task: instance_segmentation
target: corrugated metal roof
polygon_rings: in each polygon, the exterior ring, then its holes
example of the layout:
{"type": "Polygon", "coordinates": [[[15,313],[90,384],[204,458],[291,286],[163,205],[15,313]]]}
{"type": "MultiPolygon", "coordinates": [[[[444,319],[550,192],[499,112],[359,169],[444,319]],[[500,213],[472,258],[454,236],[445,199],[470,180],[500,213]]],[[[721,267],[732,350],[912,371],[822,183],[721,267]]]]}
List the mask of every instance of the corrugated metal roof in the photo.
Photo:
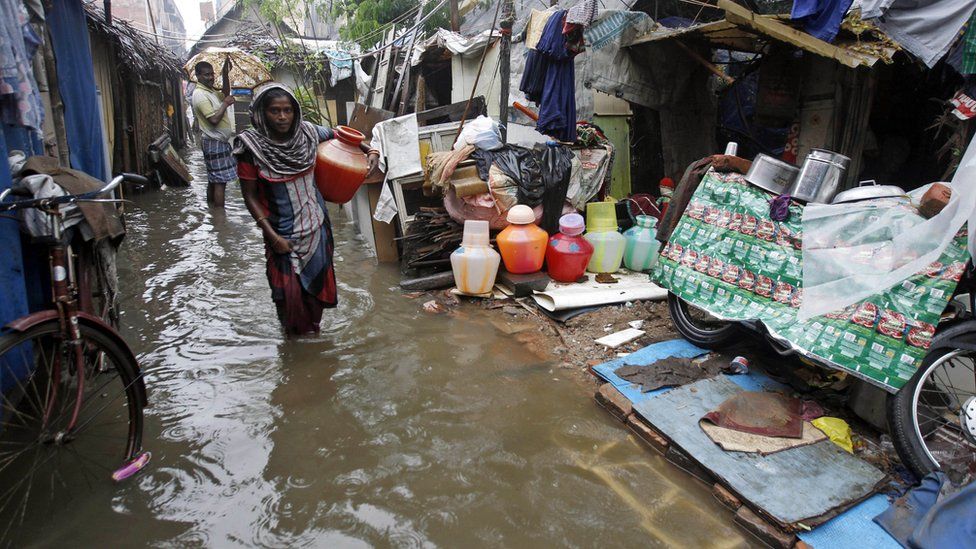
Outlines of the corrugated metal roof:
{"type": "Polygon", "coordinates": [[[787,43],[811,53],[832,59],[848,67],[872,66],[879,60],[889,61],[898,48],[893,41],[855,40],[840,38],[833,44],[825,42],[787,24],[788,16],[760,15],[728,0],[718,0],[717,6],[726,11],[725,19],[681,28],[669,28],[659,25],[650,32],[636,38],[626,45],[633,46],[664,40],[682,38],[706,40],[714,47],[728,48],[740,51],[760,52],[769,40],[787,43]]]}

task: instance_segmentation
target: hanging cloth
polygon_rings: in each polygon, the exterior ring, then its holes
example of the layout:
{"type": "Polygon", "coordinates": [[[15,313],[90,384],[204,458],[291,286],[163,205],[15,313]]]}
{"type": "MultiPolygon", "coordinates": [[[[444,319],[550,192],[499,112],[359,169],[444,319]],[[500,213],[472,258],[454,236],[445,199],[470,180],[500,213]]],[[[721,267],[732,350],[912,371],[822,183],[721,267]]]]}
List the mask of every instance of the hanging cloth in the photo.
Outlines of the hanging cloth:
{"type": "Polygon", "coordinates": [[[845,15],[852,4],[852,0],[796,0],[793,5],[791,19],[803,23],[805,32],[828,43],[835,39],[845,15]]]}
{"type": "Polygon", "coordinates": [[[545,76],[545,82],[539,103],[539,119],[537,123],[537,131],[563,141],[572,142],[576,141],[576,115],[574,54],[568,50],[566,36],[562,33],[566,12],[558,11],[548,22],[537,47],[537,54],[545,56],[548,63],[545,76]]]}
{"type": "Polygon", "coordinates": [[[907,51],[918,58],[930,69],[947,53],[976,8],[976,0],[957,0],[950,2],[943,0],[865,0],[861,5],[863,20],[874,19],[880,30],[897,42],[907,51]]]}

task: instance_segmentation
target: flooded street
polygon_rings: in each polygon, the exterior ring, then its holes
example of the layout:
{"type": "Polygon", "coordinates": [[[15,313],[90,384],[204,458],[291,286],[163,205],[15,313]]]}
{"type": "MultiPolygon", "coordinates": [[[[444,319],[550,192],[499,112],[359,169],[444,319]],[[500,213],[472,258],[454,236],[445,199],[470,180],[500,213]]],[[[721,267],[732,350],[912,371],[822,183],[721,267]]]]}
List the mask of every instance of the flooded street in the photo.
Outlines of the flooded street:
{"type": "Polygon", "coordinates": [[[149,394],[144,445],[154,455],[147,470],[125,483],[113,486],[107,478],[89,494],[77,495],[55,515],[25,521],[18,544],[90,546],[477,546],[744,546],[752,543],[731,526],[730,515],[703,486],[690,480],[637,440],[592,401],[593,385],[531,352],[488,322],[502,313],[463,305],[455,316],[424,314],[420,301],[402,297],[396,267],[375,265],[342,212],[333,207],[340,306],[325,313],[321,337],[285,340],[277,322],[266,281],[260,232],[242,204],[239,188],[229,188],[226,213],[206,209],[199,151],[189,158],[197,180],[191,189],[171,188],[136,195],[127,215],[128,232],[120,260],[123,332],[146,371],[149,394]]]}

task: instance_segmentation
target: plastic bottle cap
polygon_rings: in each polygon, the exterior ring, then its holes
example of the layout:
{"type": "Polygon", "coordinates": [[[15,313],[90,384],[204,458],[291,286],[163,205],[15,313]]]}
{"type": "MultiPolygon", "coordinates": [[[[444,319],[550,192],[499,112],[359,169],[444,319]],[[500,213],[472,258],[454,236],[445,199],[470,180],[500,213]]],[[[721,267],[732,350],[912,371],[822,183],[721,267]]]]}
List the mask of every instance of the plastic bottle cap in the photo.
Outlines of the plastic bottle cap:
{"type": "Polygon", "coordinates": [[[601,231],[616,231],[618,227],[616,213],[615,204],[611,202],[592,202],[587,204],[586,211],[586,228],[588,232],[601,231]]]}
{"type": "Polygon", "coordinates": [[[648,228],[655,228],[657,223],[657,219],[652,216],[644,215],[636,216],[636,224],[641,227],[648,228]]]}
{"type": "Polygon", "coordinates": [[[489,246],[489,222],[484,220],[466,220],[464,224],[462,246],[489,246]]]}
{"type": "Polygon", "coordinates": [[[536,219],[533,209],[526,205],[515,205],[507,212],[507,221],[512,224],[527,224],[534,223],[536,219]]]}
{"type": "Polygon", "coordinates": [[[561,233],[570,236],[575,236],[584,232],[585,226],[584,218],[580,215],[576,213],[570,213],[562,216],[559,221],[559,229],[561,233]]]}

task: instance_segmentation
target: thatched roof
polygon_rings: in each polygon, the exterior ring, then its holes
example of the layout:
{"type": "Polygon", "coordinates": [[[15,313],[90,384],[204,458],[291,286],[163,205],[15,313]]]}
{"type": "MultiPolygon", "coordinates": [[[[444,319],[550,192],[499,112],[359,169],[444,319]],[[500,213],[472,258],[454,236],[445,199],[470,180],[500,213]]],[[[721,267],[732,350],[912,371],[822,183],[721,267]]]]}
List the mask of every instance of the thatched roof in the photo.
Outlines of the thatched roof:
{"type": "Polygon", "coordinates": [[[98,7],[88,3],[83,3],[89,28],[92,32],[114,43],[119,60],[127,69],[140,76],[148,78],[161,74],[178,77],[181,73],[182,61],[164,46],[155,42],[152,37],[139,31],[126,21],[118,18],[113,18],[112,25],[106,24],[103,11],[98,7]]]}

